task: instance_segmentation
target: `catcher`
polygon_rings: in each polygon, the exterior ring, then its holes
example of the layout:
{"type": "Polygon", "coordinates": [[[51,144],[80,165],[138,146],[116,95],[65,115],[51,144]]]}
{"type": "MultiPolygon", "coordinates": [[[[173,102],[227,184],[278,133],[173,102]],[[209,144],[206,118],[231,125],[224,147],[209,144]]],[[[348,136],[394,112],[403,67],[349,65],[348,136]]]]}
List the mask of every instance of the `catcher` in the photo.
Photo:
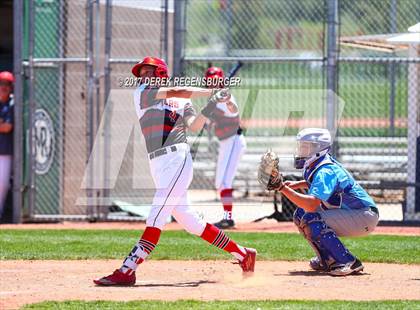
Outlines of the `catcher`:
{"type": "Polygon", "coordinates": [[[374,230],[378,222],[379,214],[374,202],[365,190],[359,185],[345,168],[328,153],[332,145],[331,136],[328,130],[319,128],[308,128],[299,132],[297,136],[297,147],[295,157],[295,168],[303,170],[303,181],[284,181],[279,170],[279,159],[274,152],[269,151],[262,156],[258,174],[258,181],[269,190],[277,190],[298,206],[293,216],[293,220],[300,232],[308,241],[317,255],[310,260],[310,267],[317,271],[327,272],[335,276],[344,276],[359,272],[364,268],[360,260],[355,257],[344,245],[337,236],[365,236],[374,230]],[[307,195],[296,191],[298,189],[308,189],[307,195]]]}

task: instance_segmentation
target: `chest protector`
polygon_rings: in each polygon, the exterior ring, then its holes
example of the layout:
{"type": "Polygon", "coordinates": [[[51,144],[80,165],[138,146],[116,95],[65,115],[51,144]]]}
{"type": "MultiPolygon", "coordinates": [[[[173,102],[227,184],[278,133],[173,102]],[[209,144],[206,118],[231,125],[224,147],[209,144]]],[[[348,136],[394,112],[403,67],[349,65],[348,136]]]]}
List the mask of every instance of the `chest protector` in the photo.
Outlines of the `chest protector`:
{"type": "MultiPolygon", "coordinates": [[[[333,194],[329,198],[329,199],[325,201],[321,201],[321,207],[324,209],[331,209],[340,208],[342,203],[342,199],[343,193],[348,193],[352,188],[354,184],[354,180],[350,176],[349,181],[349,185],[343,189],[337,186],[334,190],[333,194]]],[[[303,176],[310,188],[315,174],[321,167],[329,165],[337,165],[342,166],[327,153],[324,157],[322,157],[310,167],[306,168],[303,172],[303,176]]],[[[343,170],[347,173],[343,167],[343,170]]]]}

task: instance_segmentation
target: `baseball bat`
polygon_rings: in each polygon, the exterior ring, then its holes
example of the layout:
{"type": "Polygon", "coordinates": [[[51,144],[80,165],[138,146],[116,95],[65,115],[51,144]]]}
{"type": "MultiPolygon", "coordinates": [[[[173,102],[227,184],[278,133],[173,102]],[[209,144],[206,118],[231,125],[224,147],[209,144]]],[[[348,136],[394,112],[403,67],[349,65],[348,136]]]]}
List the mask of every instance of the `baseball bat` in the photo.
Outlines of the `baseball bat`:
{"type": "Polygon", "coordinates": [[[239,61],[238,61],[234,67],[229,71],[228,77],[229,79],[235,76],[236,74],[243,65],[243,62],[239,61]]]}

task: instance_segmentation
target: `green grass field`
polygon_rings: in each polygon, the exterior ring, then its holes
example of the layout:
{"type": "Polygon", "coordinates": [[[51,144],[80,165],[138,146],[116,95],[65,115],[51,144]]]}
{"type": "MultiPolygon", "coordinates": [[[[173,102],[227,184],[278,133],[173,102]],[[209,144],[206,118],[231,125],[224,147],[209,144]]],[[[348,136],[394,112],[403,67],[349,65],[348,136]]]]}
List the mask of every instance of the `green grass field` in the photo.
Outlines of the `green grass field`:
{"type": "MultiPolygon", "coordinates": [[[[141,231],[129,230],[0,230],[0,260],[25,259],[32,259],[36,260],[45,259],[121,259],[126,256],[139,237],[141,231]]],[[[344,239],[345,244],[363,261],[370,262],[379,262],[420,264],[420,257],[417,252],[420,247],[420,238],[413,236],[401,236],[374,235],[361,238],[344,239]]],[[[228,232],[229,236],[241,244],[257,248],[259,252],[258,260],[306,260],[313,256],[313,252],[305,240],[299,234],[287,233],[242,233],[228,232]]],[[[199,238],[182,231],[165,231],[162,235],[161,240],[156,249],[150,257],[155,260],[220,260],[231,259],[230,255],[220,250],[214,248],[199,238]]]]}
{"type": "Polygon", "coordinates": [[[176,302],[152,301],[112,302],[104,301],[85,302],[81,301],[51,302],[46,302],[24,306],[22,309],[68,310],[91,309],[125,309],[129,310],[140,309],[146,309],[150,310],[161,309],[171,310],[188,309],[206,310],[209,309],[228,310],[233,309],[265,309],[285,309],[289,310],[308,309],[321,309],[325,310],[346,309],[350,310],[365,309],[420,309],[420,301],[374,301],[370,302],[326,301],[296,301],[292,300],[288,301],[214,301],[208,302],[188,300],[174,301],[176,302]]]}

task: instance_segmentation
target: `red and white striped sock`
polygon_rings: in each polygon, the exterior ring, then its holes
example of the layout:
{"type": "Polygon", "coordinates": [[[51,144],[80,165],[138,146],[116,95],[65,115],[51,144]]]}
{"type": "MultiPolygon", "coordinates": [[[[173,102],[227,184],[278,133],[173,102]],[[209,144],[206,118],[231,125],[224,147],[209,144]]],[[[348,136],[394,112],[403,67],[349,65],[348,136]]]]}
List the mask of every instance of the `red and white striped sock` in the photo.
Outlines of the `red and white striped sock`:
{"type": "Polygon", "coordinates": [[[228,220],[232,220],[233,199],[233,189],[224,189],[220,191],[220,195],[221,201],[223,205],[224,211],[224,219],[228,220]]]}
{"type": "Polygon", "coordinates": [[[160,229],[153,227],[146,227],[146,228],[141,237],[124,261],[122,267],[119,269],[123,272],[128,274],[132,274],[137,268],[154,249],[158,242],[160,237],[161,231],[160,229]]]}
{"type": "Polygon", "coordinates": [[[223,231],[211,224],[207,223],[205,229],[200,237],[213,245],[230,253],[236,258],[241,261],[245,257],[246,253],[245,249],[229,238],[223,231]]]}

